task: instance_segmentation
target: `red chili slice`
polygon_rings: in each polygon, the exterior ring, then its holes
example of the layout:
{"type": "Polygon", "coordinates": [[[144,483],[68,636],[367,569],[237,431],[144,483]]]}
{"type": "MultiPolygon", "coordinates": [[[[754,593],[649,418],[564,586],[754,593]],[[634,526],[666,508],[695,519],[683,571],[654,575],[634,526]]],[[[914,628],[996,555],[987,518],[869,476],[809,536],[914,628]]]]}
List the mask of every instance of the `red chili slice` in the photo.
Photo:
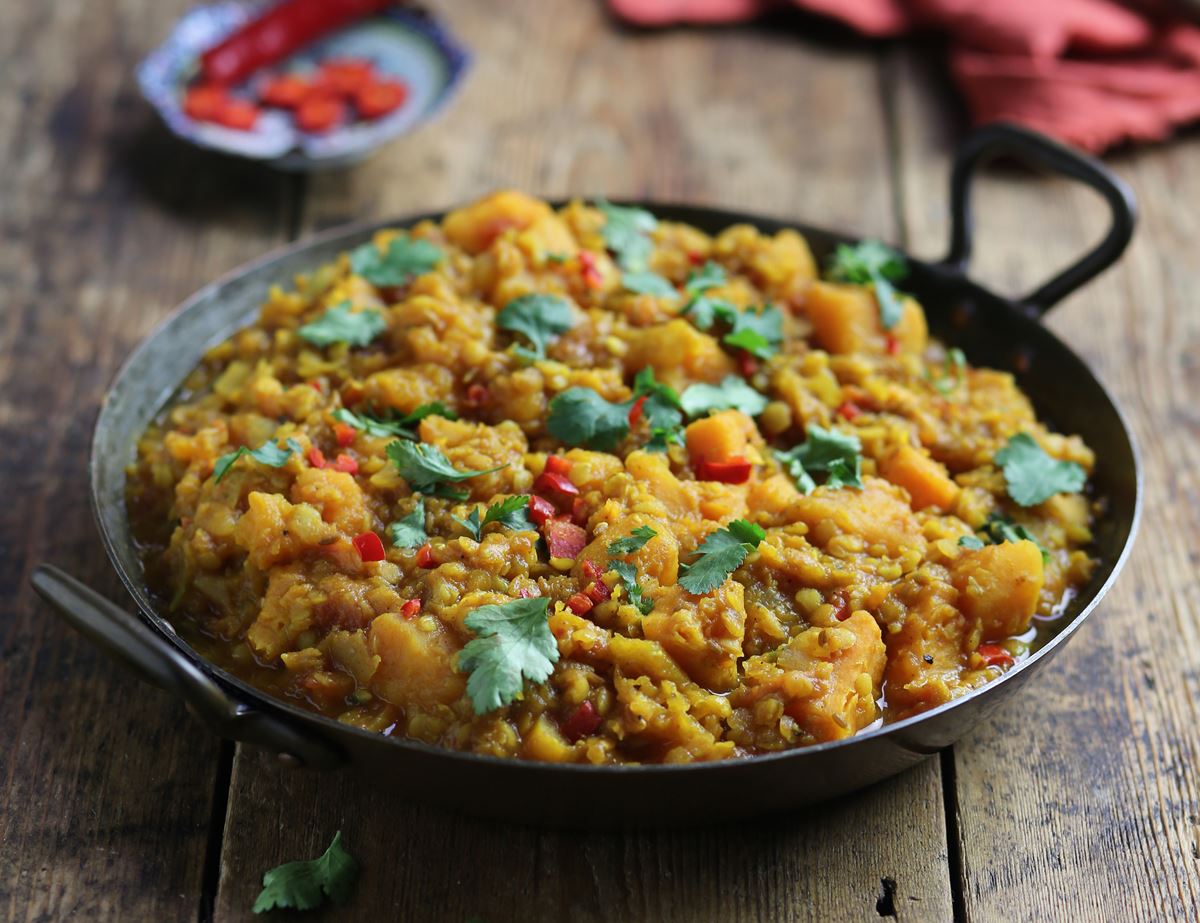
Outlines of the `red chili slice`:
{"type": "Polygon", "coordinates": [[[309,133],[323,133],[329,131],[345,120],[347,112],[346,106],[339,100],[330,96],[316,95],[304,99],[296,110],[295,117],[298,128],[309,133]]]}
{"type": "Polygon", "coordinates": [[[551,558],[574,560],[588,543],[587,531],[573,523],[552,519],[545,521],[542,525],[542,533],[551,558]]]}
{"type": "Polygon", "coordinates": [[[582,570],[585,577],[592,581],[600,581],[604,573],[601,567],[592,559],[586,559],[582,565],[582,570]]]}
{"type": "Polygon", "coordinates": [[[600,579],[595,579],[585,587],[584,593],[595,603],[603,602],[611,597],[611,588],[600,579]]]}
{"type": "Polygon", "coordinates": [[[603,278],[597,267],[595,254],[590,251],[583,250],[578,255],[578,259],[582,276],[585,284],[592,288],[597,289],[603,286],[603,278]]]}
{"type": "Polygon", "coordinates": [[[399,109],[408,98],[408,88],[405,84],[395,81],[378,80],[366,84],[358,88],[354,96],[355,108],[362,119],[375,119],[399,109]]]}
{"type": "Polygon", "coordinates": [[[997,644],[986,643],[980,645],[977,649],[977,653],[981,656],[986,666],[1006,666],[1011,665],[1014,661],[1014,657],[1008,650],[997,644]]]}
{"type": "Polygon", "coordinates": [[[307,454],[309,462],[314,468],[324,468],[327,464],[326,459],[322,451],[318,447],[312,446],[307,454]]]}
{"type": "Polygon", "coordinates": [[[338,455],[332,467],[338,471],[353,475],[358,473],[359,467],[357,460],[350,456],[344,453],[338,455]]]}
{"type": "Polygon", "coordinates": [[[240,99],[229,99],[218,112],[214,120],[222,126],[236,130],[248,131],[253,129],[259,116],[259,109],[254,103],[240,99]]]}
{"type": "Polygon", "coordinates": [[[571,482],[567,475],[546,469],[534,480],[534,489],[543,495],[547,494],[556,495],[558,499],[565,500],[579,495],[579,488],[571,482]]]}
{"type": "Polygon", "coordinates": [[[566,604],[576,615],[584,615],[592,609],[595,604],[593,600],[583,593],[576,593],[567,599],[566,604]]]}
{"type": "Polygon", "coordinates": [[[486,386],[478,383],[474,383],[469,386],[466,393],[466,401],[469,406],[475,407],[479,407],[488,403],[490,399],[490,393],[486,386]]]}
{"type": "Polygon", "coordinates": [[[754,375],[759,370],[759,362],[757,358],[748,352],[741,351],[738,356],[739,369],[742,376],[748,378],[754,375]]]}
{"type": "Polygon", "coordinates": [[[886,351],[890,355],[895,356],[900,354],[900,342],[893,334],[887,334],[885,340],[886,351]]]}
{"type": "Polygon", "coordinates": [[[416,557],[416,562],[419,567],[426,569],[436,568],[437,564],[433,556],[431,545],[427,542],[417,550],[416,557]]]}
{"type": "Polygon", "coordinates": [[[555,516],[556,510],[553,504],[549,500],[536,495],[530,496],[529,509],[530,517],[536,524],[540,526],[555,516]]]}
{"type": "Polygon", "coordinates": [[[414,599],[405,601],[401,608],[401,613],[403,617],[410,619],[415,617],[420,613],[422,606],[421,600],[417,599],[414,599]]]}
{"type": "Polygon", "coordinates": [[[351,541],[365,563],[385,560],[385,551],[381,540],[375,532],[367,532],[357,536],[351,541]]]}
{"type": "Polygon", "coordinates": [[[317,76],[317,83],[324,89],[337,95],[351,97],[375,80],[374,64],[369,60],[356,58],[330,58],[321,63],[317,76]]]}
{"type": "Polygon", "coordinates": [[[863,412],[857,404],[850,400],[845,400],[837,409],[836,414],[844,419],[851,422],[863,412]]]}
{"type": "Polygon", "coordinates": [[[260,102],[265,105],[277,108],[296,109],[311,91],[311,84],[305,79],[293,74],[286,74],[271,78],[261,86],[258,93],[260,102]]]}
{"type": "Polygon", "coordinates": [[[183,110],[188,117],[200,121],[216,121],[219,112],[228,102],[230,98],[225,87],[214,85],[201,84],[190,88],[185,92],[183,103],[183,110]]]}
{"type": "Polygon", "coordinates": [[[333,431],[338,445],[342,447],[348,447],[354,443],[357,433],[354,427],[341,422],[336,422],[333,427],[333,431]]]}
{"type": "Polygon", "coordinates": [[[706,262],[707,259],[705,255],[696,251],[688,251],[687,255],[689,262],[693,265],[700,265],[706,262]]]}
{"type": "Polygon", "coordinates": [[[568,475],[572,467],[572,462],[564,457],[557,455],[552,455],[547,457],[544,470],[555,474],[568,475]]]}
{"type": "Polygon", "coordinates": [[[565,738],[572,743],[584,737],[591,735],[599,726],[602,719],[591,702],[584,700],[560,726],[560,730],[565,738]]]}
{"type": "Polygon", "coordinates": [[[698,479],[706,481],[714,481],[732,484],[744,483],[749,480],[752,469],[752,464],[744,458],[737,458],[726,461],[716,461],[702,460],[698,462],[696,467],[698,479]]]}
{"type": "Polygon", "coordinates": [[[838,594],[833,597],[833,602],[836,606],[834,616],[837,621],[844,621],[850,617],[851,611],[848,601],[844,596],[838,594]]]}
{"type": "Polygon", "coordinates": [[[631,427],[636,426],[643,416],[644,410],[644,405],[647,401],[648,395],[643,395],[636,400],[629,411],[628,420],[631,427]]]}

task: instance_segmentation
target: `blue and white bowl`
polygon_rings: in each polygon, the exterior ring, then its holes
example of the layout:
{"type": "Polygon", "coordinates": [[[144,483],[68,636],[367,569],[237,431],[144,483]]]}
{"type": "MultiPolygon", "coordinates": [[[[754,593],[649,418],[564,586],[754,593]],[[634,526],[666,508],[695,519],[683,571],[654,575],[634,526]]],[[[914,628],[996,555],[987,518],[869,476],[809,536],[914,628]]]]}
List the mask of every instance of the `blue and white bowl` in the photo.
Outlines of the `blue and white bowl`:
{"type": "MultiPolygon", "coordinates": [[[[271,0],[250,3],[222,2],[191,9],[179,20],[169,37],[140,64],[137,75],[141,91],[174,134],[194,144],[238,156],[267,162],[284,170],[305,171],[344,166],[363,159],[378,146],[408,131],[438,112],[451,98],[469,64],[469,53],[439,24],[429,17],[396,10],[359,20],[306,47],[269,69],[304,73],[328,58],[358,58],[372,61],[378,74],[404,82],[408,88],[408,97],[399,109],[376,120],[352,122],[321,135],[300,131],[289,114],[264,108],[253,130],[242,131],[192,119],[183,110],[184,91],[198,72],[200,55],[271,5],[271,0]]],[[[257,74],[247,80],[246,87],[262,78],[257,74]]]]}

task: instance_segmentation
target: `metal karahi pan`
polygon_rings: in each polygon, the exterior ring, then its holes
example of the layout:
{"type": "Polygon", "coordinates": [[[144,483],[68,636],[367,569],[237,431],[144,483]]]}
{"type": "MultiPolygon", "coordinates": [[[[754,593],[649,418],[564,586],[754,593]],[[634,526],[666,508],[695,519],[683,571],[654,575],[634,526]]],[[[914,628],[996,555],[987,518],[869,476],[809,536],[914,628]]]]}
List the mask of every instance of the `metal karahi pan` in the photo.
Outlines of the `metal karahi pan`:
{"type": "MultiPolygon", "coordinates": [[[[912,260],[906,286],[924,305],[933,334],[964,351],[972,363],[1012,371],[1042,417],[1064,432],[1080,434],[1097,453],[1094,488],[1110,505],[1096,531],[1094,552],[1101,563],[1043,646],[1000,678],[951,703],[848,739],[769,755],[711,763],[604,767],[546,764],[455,752],[352,728],[263,694],[201,658],[176,633],[148,595],[125,510],[125,466],[132,460],[136,439],[208,347],[252,320],[271,283],[289,278],[367,240],[379,226],[406,226],[431,214],[334,230],[269,255],[224,277],[191,297],[139,346],[121,369],[98,414],[90,463],[91,494],[99,529],[109,557],[141,612],[135,617],[54,567],[43,566],[32,577],[36,589],[72,626],[145,679],[180,697],[213,732],[275,752],[286,762],[320,769],[351,768],[381,777],[424,800],[498,818],[565,826],[579,825],[578,794],[605,810],[588,814],[590,827],[708,822],[790,809],[857,789],[899,772],[958,739],[1044,668],[1093,611],[1115,579],[1131,548],[1141,509],[1141,472],[1132,436],[1112,398],[1077,354],[1038,322],[1041,315],[1119,258],[1131,237],[1136,209],[1131,191],[1101,163],[1023,129],[997,124],[971,135],[958,155],[951,181],[952,239],[948,256],[938,264],[912,260]],[[1111,225],[1101,244],[1027,297],[1007,300],[970,281],[965,274],[971,251],[970,180],[980,163],[1006,155],[1085,183],[1100,192],[1111,208],[1111,225]]],[[[851,237],[787,222],[705,207],[639,202],[661,218],[688,222],[712,233],[735,222],[749,222],[770,233],[791,225],[805,234],[819,260],[851,237]]]]}

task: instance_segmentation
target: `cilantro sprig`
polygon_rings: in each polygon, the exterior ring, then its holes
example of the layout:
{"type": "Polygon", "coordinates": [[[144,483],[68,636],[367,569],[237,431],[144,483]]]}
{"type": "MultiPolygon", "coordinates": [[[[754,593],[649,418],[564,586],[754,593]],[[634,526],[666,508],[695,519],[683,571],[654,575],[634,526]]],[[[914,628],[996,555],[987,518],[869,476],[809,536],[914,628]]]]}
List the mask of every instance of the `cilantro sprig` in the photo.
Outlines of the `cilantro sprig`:
{"type": "Polygon", "coordinates": [[[318,907],[326,897],[336,904],[345,904],[349,899],[359,872],[359,865],[341,844],[341,833],[339,830],[325,852],[316,859],[285,863],[266,872],[263,877],[263,887],[252,908],[256,915],[277,908],[308,910],[318,907]]]}
{"type": "Polygon", "coordinates": [[[386,453],[402,477],[414,492],[460,500],[466,499],[467,493],[454,490],[447,486],[474,477],[494,472],[506,468],[507,464],[484,470],[460,470],[455,468],[439,447],[433,445],[396,440],[386,445],[386,453]]]}
{"type": "Polygon", "coordinates": [[[441,402],[431,402],[419,406],[408,414],[398,415],[391,413],[383,416],[369,412],[356,413],[344,408],[336,409],[332,415],[334,419],[375,437],[395,436],[416,441],[417,436],[413,428],[427,416],[440,416],[449,420],[457,420],[459,415],[441,402]]]}
{"type": "Polygon", "coordinates": [[[523,335],[529,342],[532,348],[514,347],[518,355],[531,360],[544,359],[546,355],[546,345],[553,336],[567,332],[573,325],[574,319],[570,305],[565,298],[557,295],[537,294],[528,294],[513,299],[497,315],[497,325],[503,329],[523,335]]]}
{"type": "Polygon", "coordinates": [[[692,563],[681,566],[681,573],[678,582],[686,591],[695,595],[706,594],[722,584],[743,563],[750,552],[756,549],[765,537],[765,531],[759,526],[742,519],[735,519],[725,527],[711,533],[697,549],[696,558],[692,563]]]}
{"type": "Polygon", "coordinates": [[[648,211],[634,207],[617,206],[602,199],[597,199],[595,205],[604,215],[606,220],[601,232],[606,248],[614,254],[621,269],[627,273],[645,272],[654,244],[648,235],[657,228],[657,219],[648,211]]]}
{"type": "Polygon", "coordinates": [[[652,539],[657,536],[656,530],[649,526],[644,525],[633,529],[630,535],[616,540],[608,544],[607,548],[609,555],[624,555],[634,553],[640,550],[652,539]]]}
{"type": "Polygon", "coordinates": [[[419,548],[429,540],[425,525],[426,513],[423,498],[419,498],[412,512],[389,525],[389,530],[393,546],[405,549],[419,548]]]}
{"type": "Polygon", "coordinates": [[[237,461],[242,457],[247,456],[262,464],[276,468],[282,467],[294,453],[300,455],[303,451],[301,446],[294,438],[288,438],[285,442],[285,447],[281,447],[272,440],[252,450],[243,445],[233,452],[222,455],[217,460],[213,469],[214,483],[219,483],[237,461]]]}
{"type": "MultiPolygon", "coordinates": [[[[643,615],[648,614],[653,608],[653,601],[645,597],[645,591],[638,581],[636,565],[627,560],[610,560],[609,568],[616,572],[624,584],[631,604],[638,608],[643,615]]],[[[607,549],[609,555],[613,557],[633,554],[641,549],[658,534],[652,527],[644,525],[634,529],[629,536],[623,537],[608,544],[607,549]]]]}
{"type": "Polygon", "coordinates": [[[349,300],[327,309],[320,317],[300,327],[297,332],[299,336],[312,344],[322,348],[338,343],[346,343],[352,346],[367,346],[386,329],[387,323],[382,313],[372,308],[353,313],[349,300]]]}
{"type": "Polygon", "coordinates": [[[903,280],[908,274],[908,266],[902,255],[878,241],[868,240],[855,245],[839,245],[828,265],[827,277],[833,280],[858,284],[873,284],[882,324],[885,329],[893,329],[901,320],[903,313],[902,299],[892,283],[903,280]]]}
{"type": "Polygon", "coordinates": [[[699,383],[689,386],[681,396],[681,407],[688,416],[693,418],[717,411],[729,409],[737,409],[752,417],[762,413],[768,403],[767,398],[748,384],[740,376],[730,375],[716,385],[699,383]]]}
{"type": "Polygon", "coordinates": [[[1002,467],[1010,497],[1021,506],[1034,506],[1059,493],[1080,492],[1086,481],[1086,471],[1077,463],[1054,459],[1027,433],[1020,433],[1011,437],[995,457],[996,464],[1002,467]]]}
{"type": "Polygon", "coordinates": [[[432,271],[444,257],[441,249],[428,241],[410,238],[407,234],[400,234],[392,239],[385,250],[381,250],[373,241],[364,244],[352,251],[350,257],[352,271],[376,286],[389,287],[404,285],[416,276],[432,271]]]}
{"type": "Polygon", "coordinates": [[[548,600],[544,598],[521,598],[507,603],[482,606],[472,611],[463,622],[477,637],[467,643],[457,656],[459,669],[468,673],[467,693],[478,716],[512,702],[520,694],[526,679],[539,684],[548,679],[559,656],[557,644],[549,628],[547,617],[548,600]]]}
{"type": "Polygon", "coordinates": [[[481,541],[483,528],[492,523],[497,523],[506,528],[515,531],[535,530],[535,526],[526,513],[530,499],[528,495],[516,495],[488,506],[482,519],[479,513],[479,507],[475,507],[465,520],[455,516],[450,517],[468,532],[475,541],[481,541]]]}
{"type": "MultiPolygon", "coordinates": [[[[996,545],[1006,542],[1014,543],[1024,540],[1032,541],[1040,549],[1044,563],[1049,561],[1049,553],[1026,527],[999,513],[992,513],[986,520],[980,531],[990,544],[996,545]]],[[[982,549],[985,545],[983,538],[973,535],[959,537],[958,545],[973,550],[982,549]]]]}
{"type": "Polygon", "coordinates": [[[646,270],[632,272],[625,272],[622,276],[622,285],[625,290],[637,294],[643,294],[661,297],[673,297],[678,294],[674,286],[665,278],[653,272],[646,270]]]}
{"type": "Polygon", "coordinates": [[[677,392],[670,386],[656,380],[652,367],[644,367],[635,376],[632,397],[628,400],[614,403],[606,400],[593,389],[581,386],[568,389],[550,400],[547,428],[551,435],[567,444],[608,451],[629,434],[631,410],[640,402],[642,415],[651,431],[651,438],[646,447],[650,451],[664,451],[669,443],[682,442],[682,402],[677,392]]]}
{"type": "Polygon", "coordinates": [[[822,428],[814,424],[808,427],[805,442],[787,451],[776,452],[776,457],[791,476],[801,493],[808,494],[818,486],[811,475],[822,473],[826,474],[825,486],[835,488],[847,486],[862,489],[861,472],[861,443],[857,435],[822,428]]]}

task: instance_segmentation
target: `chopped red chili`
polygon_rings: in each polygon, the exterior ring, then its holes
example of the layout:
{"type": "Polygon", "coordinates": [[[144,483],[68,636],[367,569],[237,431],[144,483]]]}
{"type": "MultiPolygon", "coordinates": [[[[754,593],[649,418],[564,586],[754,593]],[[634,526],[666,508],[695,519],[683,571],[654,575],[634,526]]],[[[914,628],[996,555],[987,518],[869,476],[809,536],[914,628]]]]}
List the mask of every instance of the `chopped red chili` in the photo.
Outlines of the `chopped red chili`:
{"type": "Polygon", "coordinates": [[[590,701],[584,700],[559,727],[565,738],[572,743],[592,734],[599,726],[602,719],[590,701]]]}
{"type": "Polygon", "coordinates": [[[530,496],[529,507],[530,518],[538,525],[542,525],[548,520],[553,518],[556,512],[555,506],[549,500],[536,495],[530,496]]]}
{"type": "Polygon", "coordinates": [[[707,258],[705,255],[697,251],[688,251],[687,255],[689,262],[693,265],[700,265],[706,262],[707,258]]]}
{"type": "Polygon", "coordinates": [[[854,402],[850,400],[845,400],[837,409],[836,414],[844,419],[848,421],[852,421],[862,413],[862,409],[854,402]]]}
{"type": "Polygon", "coordinates": [[[553,558],[574,560],[587,544],[588,540],[587,532],[578,525],[556,519],[551,519],[543,523],[541,528],[549,554],[553,558]]]}
{"type": "Polygon", "coordinates": [[[583,592],[595,603],[603,602],[611,597],[611,588],[600,579],[596,579],[588,583],[583,592]]]}
{"type": "Polygon", "coordinates": [[[489,402],[490,398],[490,393],[486,386],[479,383],[474,383],[469,386],[466,392],[466,401],[469,406],[476,407],[482,406],[489,402]]]}
{"type": "Polygon", "coordinates": [[[355,537],[352,542],[364,562],[370,562],[381,561],[385,559],[385,551],[381,540],[375,532],[366,532],[355,537]]]}
{"type": "Polygon", "coordinates": [[[628,416],[628,420],[631,427],[636,426],[643,416],[644,411],[644,407],[649,395],[641,395],[634,403],[630,409],[628,416]]]}
{"type": "Polygon", "coordinates": [[[1011,665],[1014,661],[1013,655],[1005,648],[996,644],[987,643],[979,645],[977,652],[987,666],[1006,666],[1011,665]]]}
{"type": "Polygon", "coordinates": [[[434,559],[430,543],[426,542],[417,551],[415,560],[418,566],[422,568],[429,569],[436,567],[437,565],[434,559]]]}
{"type": "Polygon", "coordinates": [[[573,464],[570,460],[558,455],[551,455],[547,457],[544,470],[550,472],[557,474],[565,475],[569,474],[573,464]]]}
{"type": "Polygon", "coordinates": [[[888,354],[894,356],[899,355],[900,351],[900,342],[893,334],[887,334],[885,340],[886,350],[888,354]]]}
{"type": "Polygon", "coordinates": [[[224,86],[201,84],[188,89],[184,95],[183,106],[184,113],[190,118],[200,121],[215,121],[220,111],[229,100],[228,92],[224,86]]]}
{"type": "Polygon", "coordinates": [[[347,447],[353,444],[356,438],[357,432],[352,426],[341,422],[336,422],[333,427],[333,431],[338,445],[342,447],[347,447]]]}
{"type": "Polygon", "coordinates": [[[575,593],[567,599],[566,604],[576,615],[583,615],[590,611],[595,604],[590,597],[583,593],[575,593]]]}
{"type": "Polygon", "coordinates": [[[572,483],[567,475],[546,469],[534,480],[534,489],[543,495],[556,495],[556,499],[565,500],[579,495],[579,488],[572,483]]]}
{"type": "Polygon", "coordinates": [[[259,90],[259,100],[265,105],[278,108],[295,109],[312,90],[308,81],[294,74],[287,74],[274,77],[263,84],[259,90]]]}
{"type": "Polygon", "coordinates": [[[582,570],[585,577],[592,581],[600,581],[604,572],[602,568],[592,559],[586,559],[582,565],[582,570]]]}
{"type": "Polygon", "coordinates": [[[597,267],[595,254],[584,249],[578,255],[581,273],[584,283],[595,290],[603,286],[603,278],[597,267]]]}
{"type": "Polygon", "coordinates": [[[341,101],[331,96],[318,95],[309,96],[303,100],[296,110],[295,119],[298,128],[308,133],[323,133],[329,131],[345,120],[347,112],[346,107],[341,101]]]}
{"type": "Polygon", "coordinates": [[[337,456],[332,468],[338,471],[353,475],[358,473],[359,467],[357,460],[349,455],[342,453],[337,456]]]}
{"type": "Polygon", "coordinates": [[[226,103],[218,112],[214,120],[225,127],[241,131],[249,131],[255,127],[260,111],[256,105],[248,100],[238,99],[229,99],[226,103]]]}
{"type": "Polygon", "coordinates": [[[316,80],[321,89],[342,96],[352,96],[365,87],[373,83],[375,79],[374,64],[367,59],[353,58],[330,58],[323,61],[318,70],[316,80]]]}
{"type": "Polygon", "coordinates": [[[718,461],[700,460],[696,467],[697,475],[700,480],[736,484],[748,482],[753,466],[749,461],[743,458],[735,458],[727,461],[718,461]]]}
{"type": "Polygon", "coordinates": [[[401,608],[401,613],[403,617],[411,619],[420,613],[422,606],[421,600],[417,599],[412,599],[404,602],[401,608]]]}
{"type": "Polygon", "coordinates": [[[399,109],[408,98],[408,88],[405,84],[395,81],[380,81],[371,82],[359,88],[354,94],[354,103],[359,116],[365,119],[375,119],[399,109]]]}
{"type": "Polygon", "coordinates": [[[832,601],[836,608],[835,609],[834,618],[839,621],[845,621],[851,614],[851,610],[847,599],[840,594],[836,594],[832,601]]]}
{"type": "Polygon", "coordinates": [[[752,376],[759,370],[759,363],[757,358],[748,352],[742,351],[738,353],[738,359],[739,369],[742,376],[747,378],[752,376]]]}
{"type": "Polygon", "coordinates": [[[327,463],[323,452],[318,447],[314,446],[308,450],[307,456],[309,463],[316,468],[324,468],[327,463]]]}

